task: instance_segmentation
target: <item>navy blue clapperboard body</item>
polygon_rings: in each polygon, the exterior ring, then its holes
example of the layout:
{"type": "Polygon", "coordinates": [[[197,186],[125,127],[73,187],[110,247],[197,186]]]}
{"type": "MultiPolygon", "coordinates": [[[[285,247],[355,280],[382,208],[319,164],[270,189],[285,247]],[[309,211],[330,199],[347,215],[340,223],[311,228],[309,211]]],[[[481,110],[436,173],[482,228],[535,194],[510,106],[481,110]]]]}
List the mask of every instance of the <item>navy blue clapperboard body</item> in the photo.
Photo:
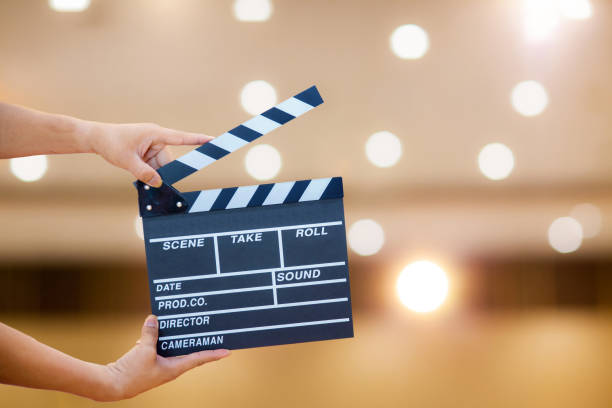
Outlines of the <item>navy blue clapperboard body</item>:
{"type": "Polygon", "coordinates": [[[352,337],[353,333],[344,214],[342,181],[340,177],[188,192],[178,192],[172,184],[323,103],[317,88],[313,86],[159,169],[164,183],[161,188],[152,188],[140,182],[135,182],[139,195],[139,207],[143,221],[152,310],[159,320],[158,353],[163,356],[175,356],[202,350],[222,348],[233,349],[352,337]]]}

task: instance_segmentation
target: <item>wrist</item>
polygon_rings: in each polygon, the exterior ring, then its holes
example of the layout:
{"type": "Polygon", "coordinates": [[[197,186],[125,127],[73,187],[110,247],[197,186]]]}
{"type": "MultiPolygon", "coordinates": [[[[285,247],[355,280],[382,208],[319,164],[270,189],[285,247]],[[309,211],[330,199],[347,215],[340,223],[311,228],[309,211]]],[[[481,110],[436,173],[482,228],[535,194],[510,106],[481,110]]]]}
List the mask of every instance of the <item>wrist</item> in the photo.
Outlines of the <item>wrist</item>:
{"type": "Polygon", "coordinates": [[[100,149],[99,144],[100,135],[104,133],[101,130],[102,124],[97,122],[89,121],[78,119],[74,119],[75,122],[73,134],[73,138],[80,153],[99,153],[100,149]]]}
{"type": "Polygon", "coordinates": [[[96,401],[105,402],[116,401],[122,399],[121,390],[114,374],[109,366],[86,362],[86,379],[80,382],[77,390],[71,391],[74,393],[96,401]]]}

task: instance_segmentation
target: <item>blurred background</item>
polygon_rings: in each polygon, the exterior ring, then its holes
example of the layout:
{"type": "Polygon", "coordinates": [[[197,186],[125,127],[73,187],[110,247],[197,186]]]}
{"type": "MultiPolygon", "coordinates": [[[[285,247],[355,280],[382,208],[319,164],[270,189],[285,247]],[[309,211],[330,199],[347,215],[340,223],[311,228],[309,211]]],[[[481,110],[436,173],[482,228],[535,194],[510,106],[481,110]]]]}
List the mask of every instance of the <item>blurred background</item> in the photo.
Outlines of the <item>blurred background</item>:
{"type": "MultiPolygon", "coordinates": [[[[605,0],[326,1],[268,0],[1,0],[0,5],[0,101],[106,122],[154,122],[163,126],[216,135],[316,83],[326,104],[176,185],[182,191],[334,176],[343,176],[356,338],[352,339],[236,351],[230,359],[195,370],[173,382],[116,406],[233,406],[612,407],[612,107],[612,3],[605,0]]],[[[0,320],[76,357],[101,363],[113,361],[132,346],[150,309],[143,240],[132,176],[91,154],[0,160],[0,320]]],[[[87,407],[96,403],[65,394],[0,385],[0,406],[87,407]]],[[[190,148],[174,148],[177,157],[190,148]]]]}

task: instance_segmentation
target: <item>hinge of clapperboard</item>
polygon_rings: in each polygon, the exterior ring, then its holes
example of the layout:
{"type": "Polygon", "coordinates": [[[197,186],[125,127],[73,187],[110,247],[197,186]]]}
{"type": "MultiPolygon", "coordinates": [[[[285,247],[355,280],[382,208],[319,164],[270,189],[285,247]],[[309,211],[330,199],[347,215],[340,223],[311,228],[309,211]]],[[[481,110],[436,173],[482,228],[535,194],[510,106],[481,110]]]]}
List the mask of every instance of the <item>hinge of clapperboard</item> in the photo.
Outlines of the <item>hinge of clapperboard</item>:
{"type": "Polygon", "coordinates": [[[323,103],[323,101],[315,85],[280,103],[274,107],[251,119],[158,169],[163,181],[161,188],[153,188],[139,181],[134,183],[138,191],[140,216],[147,217],[185,213],[190,213],[221,209],[241,208],[343,197],[342,181],[340,177],[297,181],[191,192],[180,192],[171,185],[207,166],[323,103]]]}

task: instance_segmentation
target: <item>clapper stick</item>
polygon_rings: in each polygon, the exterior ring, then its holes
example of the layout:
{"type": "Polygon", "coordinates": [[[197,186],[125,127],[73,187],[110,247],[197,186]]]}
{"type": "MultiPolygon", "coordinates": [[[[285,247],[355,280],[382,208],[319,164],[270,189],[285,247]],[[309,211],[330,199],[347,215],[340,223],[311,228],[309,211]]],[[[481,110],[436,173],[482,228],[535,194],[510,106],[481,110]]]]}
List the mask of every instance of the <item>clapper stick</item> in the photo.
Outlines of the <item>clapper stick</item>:
{"type": "Polygon", "coordinates": [[[163,356],[181,355],[201,350],[223,347],[233,349],[352,337],[353,333],[344,214],[342,178],[337,177],[185,192],[174,189],[173,184],[323,103],[317,88],[313,86],[158,169],[164,183],[159,189],[136,181],[144,232],[152,311],[159,319],[158,353],[163,356]]]}
{"type": "Polygon", "coordinates": [[[160,168],[158,171],[164,182],[170,185],[209,165],[301,115],[324,102],[316,87],[312,86],[306,90],[280,103],[274,107],[251,119],[160,168]]]}

